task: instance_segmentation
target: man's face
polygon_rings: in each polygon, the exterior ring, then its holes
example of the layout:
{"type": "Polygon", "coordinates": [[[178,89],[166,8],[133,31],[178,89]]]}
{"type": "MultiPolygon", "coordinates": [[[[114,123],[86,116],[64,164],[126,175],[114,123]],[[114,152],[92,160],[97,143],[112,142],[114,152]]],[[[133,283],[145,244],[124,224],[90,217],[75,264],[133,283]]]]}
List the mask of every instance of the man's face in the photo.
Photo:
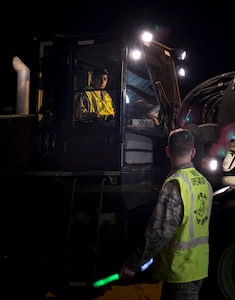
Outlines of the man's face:
{"type": "Polygon", "coordinates": [[[106,85],[107,85],[108,77],[106,74],[102,74],[104,75],[99,75],[95,77],[94,77],[93,81],[95,90],[96,89],[105,89],[106,85]]]}

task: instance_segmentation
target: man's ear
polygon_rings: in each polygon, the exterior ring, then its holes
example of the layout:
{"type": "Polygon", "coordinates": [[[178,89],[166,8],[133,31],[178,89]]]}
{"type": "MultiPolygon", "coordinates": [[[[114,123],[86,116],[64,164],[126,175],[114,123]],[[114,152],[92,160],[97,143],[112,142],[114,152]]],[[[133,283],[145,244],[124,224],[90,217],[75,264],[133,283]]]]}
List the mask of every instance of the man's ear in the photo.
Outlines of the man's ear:
{"type": "Polygon", "coordinates": [[[191,154],[191,158],[195,158],[194,157],[196,153],[196,148],[192,148],[191,154]]]}
{"type": "Polygon", "coordinates": [[[165,151],[167,156],[170,157],[170,150],[168,146],[166,146],[165,151]]]}

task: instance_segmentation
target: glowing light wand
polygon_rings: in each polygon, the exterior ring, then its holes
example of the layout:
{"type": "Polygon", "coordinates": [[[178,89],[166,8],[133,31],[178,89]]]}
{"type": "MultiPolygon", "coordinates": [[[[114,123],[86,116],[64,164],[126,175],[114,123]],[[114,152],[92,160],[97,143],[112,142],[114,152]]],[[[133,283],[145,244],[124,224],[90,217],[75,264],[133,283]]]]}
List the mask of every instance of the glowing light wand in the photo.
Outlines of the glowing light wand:
{"type": "MultiPolygon", "coordinates": [[[[119,279],[119,275],[120,274],[116,273],[114,274],[113,274],[109,276],[94,282],[93,285],[96,288],[103,286],[109,283],[119,279]]],[[[153,262],[153,258],[150,259],[150,260],[145,263],[145,264],[141,266],[141,271],[143,271],[147,269],[153,262]]]]}
{"type": "Polygon", "coordinates": [[[96,288],[100,287],[107,284],[108,283],[112,282],[119,279],[119,274],[117,273],[114,274],[109,276],[94,282],[93,285],[96,288]]]}

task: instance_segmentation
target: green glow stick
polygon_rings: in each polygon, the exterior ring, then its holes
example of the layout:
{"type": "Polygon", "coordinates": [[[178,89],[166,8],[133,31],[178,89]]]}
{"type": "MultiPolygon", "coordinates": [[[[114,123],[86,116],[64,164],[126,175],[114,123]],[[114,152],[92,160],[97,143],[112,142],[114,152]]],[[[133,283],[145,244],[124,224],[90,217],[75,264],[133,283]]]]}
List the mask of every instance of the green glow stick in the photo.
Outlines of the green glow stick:
{"type": "Polygon", "coordinates": [[[96,288],[100,287],[106,284],[119,279],[119,274],[117,273],[114,274],[107,277],[94,282],[93,285],[96,288]]]}

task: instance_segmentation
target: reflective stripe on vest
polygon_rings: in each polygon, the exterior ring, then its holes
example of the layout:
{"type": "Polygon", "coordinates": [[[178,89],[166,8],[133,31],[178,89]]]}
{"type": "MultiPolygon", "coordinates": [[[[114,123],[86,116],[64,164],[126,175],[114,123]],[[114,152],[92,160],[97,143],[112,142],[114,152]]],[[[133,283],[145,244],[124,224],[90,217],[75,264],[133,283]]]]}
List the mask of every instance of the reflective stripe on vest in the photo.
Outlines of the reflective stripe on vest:
{"type": "Polygon", "coordinates": [[[87,90],[86,93],[90,103],[90,107],[89,112],[96,112],[102,115],[114,115],[114,109],[112,105],[112,99],[110,95],[105,91],[101,91],[104,93],[104,99],[101,98],[92,87],[87,87],[86,90],[87,90]]]}

